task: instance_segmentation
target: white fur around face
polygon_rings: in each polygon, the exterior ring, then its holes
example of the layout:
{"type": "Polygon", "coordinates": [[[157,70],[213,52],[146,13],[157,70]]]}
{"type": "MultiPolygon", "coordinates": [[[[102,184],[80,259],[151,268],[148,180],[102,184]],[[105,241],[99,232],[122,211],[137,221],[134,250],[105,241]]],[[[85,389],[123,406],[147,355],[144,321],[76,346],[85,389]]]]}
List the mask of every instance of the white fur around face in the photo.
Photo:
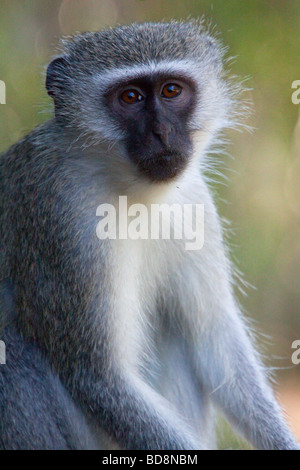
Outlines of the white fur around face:
{"type": "Polygon", "coordinates": [[[88,133],[92,142],[102,141],[115,142],[121,142],[124,134],[116,122],[109,116],[105,107],[105,102],[101,99],[110,87],[125,80],[133,80],[157,73],[189,79],[193,80],[197,89],[197,105],[189,124],[190,129],[194,131],[203,130],[213,138],[222,128],[230,126],[230,117],[231,99],[228,85],[216,72],[216,68],[208,61],[205,55],[197,61],[186,60],[162,61],[158,62],[150,61],[142,65],[126,66],[86,78],[78,92],[78,99],[81,103],[80,120],[80,126],[83,136],[88,133]]]}

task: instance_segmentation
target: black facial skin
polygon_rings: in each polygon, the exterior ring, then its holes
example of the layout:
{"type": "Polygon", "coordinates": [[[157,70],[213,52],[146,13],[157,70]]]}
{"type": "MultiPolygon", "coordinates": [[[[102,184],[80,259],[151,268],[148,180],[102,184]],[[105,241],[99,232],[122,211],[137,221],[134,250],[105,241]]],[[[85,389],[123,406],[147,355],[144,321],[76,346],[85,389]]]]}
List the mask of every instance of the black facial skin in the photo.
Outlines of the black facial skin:
{"type": "Polygon", "coordinates": [[[192,145],[188,122],[195,106],[196,94],[196,85],[190,80],[162,74],[155,74],[137,78],[132,81],[122,82],[108,91],[106,95],[107,105],[113,117],[125,132],[126,138],[125,142],[128,154],[131,159],[137,166],[140,172],[152,181],[157,182],[167,181],[179,175],[186,166],[192,151],[192,145]],[[164,91],[168,91],[168,85],[174,85],[179,94],[173,97],[164,97],[164,91]],[[128,90],[136,93],[136,101],[126,103],[128,90]]]}

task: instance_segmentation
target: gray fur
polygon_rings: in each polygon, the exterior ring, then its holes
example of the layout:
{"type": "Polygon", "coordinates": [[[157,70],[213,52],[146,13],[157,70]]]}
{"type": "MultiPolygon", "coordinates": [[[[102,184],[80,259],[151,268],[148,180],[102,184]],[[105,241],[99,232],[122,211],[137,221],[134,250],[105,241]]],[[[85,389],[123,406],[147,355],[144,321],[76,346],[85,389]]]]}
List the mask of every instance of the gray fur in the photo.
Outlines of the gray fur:
{"type": "Polygon", "coordinates": [[[201,170],[207,150],[224,127],[233,124],[235,111],[232,86],[222,73],[222,51],[217,41],[209,37],[199,23],[174,23],[135,25],[80,35],[64,46],[63,57],[48,70],[48,90],[55,100],[56,117],[33,131],[1,156],[0,169],[1,214],[0,220],[2,300],[1,304],[2,338],[7,341],[7,366],[0,366],[0,447],[5,449],[24,448],[104,448],[190,450],[215,447],[212,405],[219,406],[237,428],[258,448],[275,449],[290,449],[298,447],[285,424],[242,320],[232,292],[232,268],[226,254],[220,222],[204,176],[201,170]],[[102,92],[124,74],[132,77],[158,69],[168,72],[177,68],[178,73],[187,74],[199,85],[197,106],[190,121],[190,129],[194,139],[194,152],[186,171],[174,181],[156,185],[140,177],[134,165],[127,159],[119,126],[111,117],[101,101],[102,92]],[[102,203],[117,203],[119,195],[127,195],[131,202],[200,203],[205,204],[205,244],[200,252],[186,252],[182,240],[99,240],[96,236],[96,207],[102,203]]]}

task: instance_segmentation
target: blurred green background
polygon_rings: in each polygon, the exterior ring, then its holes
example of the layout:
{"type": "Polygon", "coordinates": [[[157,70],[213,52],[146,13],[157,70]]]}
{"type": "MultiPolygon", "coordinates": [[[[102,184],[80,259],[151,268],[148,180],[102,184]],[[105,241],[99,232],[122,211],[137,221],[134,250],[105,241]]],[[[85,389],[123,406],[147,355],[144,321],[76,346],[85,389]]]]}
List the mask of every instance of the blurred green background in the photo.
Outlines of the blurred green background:
{"type": "MultiPolygon", "coordinates": [[[[58,37],[79,31],[99,29],[109,25],[139,21],[179,19],[204,15],[212,23],[236,60],[231,67],[234,74],[248,78],[247,86],[252,89],[249,94],[253,104],[254,113],[247,123],[255,128],[253,134],[232,132],[228,136],[231,142],[226,149],[233,158],[221,156],[221,161],[226,163],[225,174],[231,179],[227,186],[217,185],[222,215],[232,221],[233,234],[231,238],[232,255],[245,278],[255,289],[247,288],[247,297],[240,296],[246,314],[255,319],[256,328],[267,337],[258,337],[268,365],[278,368],[276,389],[290,416],[290,420],[300,439],[300,366],[293,366],[291,359],[291,343],[300,337],[300,107],[291,103],[292,81],[300,79],[300,0],[294,0],[163,0],[53,0],[49,1],[27,0],[0,0],[0,79],[6,82],[8,104],[0,106],[0,152],[51,115],[52,107],[44,88],[44,67],[55,53],[58,37]]],[[[242,446],[224,427],[221,432],[221,446],[237,447],[242,446]]]]}

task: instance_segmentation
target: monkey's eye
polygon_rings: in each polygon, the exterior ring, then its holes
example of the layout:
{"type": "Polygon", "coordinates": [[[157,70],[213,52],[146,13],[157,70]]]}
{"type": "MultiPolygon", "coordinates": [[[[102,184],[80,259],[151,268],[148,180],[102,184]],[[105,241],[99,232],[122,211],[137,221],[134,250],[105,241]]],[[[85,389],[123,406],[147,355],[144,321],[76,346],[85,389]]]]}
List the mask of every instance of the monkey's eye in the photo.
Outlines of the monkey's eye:
{"type": "Polygon", "coordinates": [[[126,90],[121,94],[120,99],[127,104],[133,104],[141,101],[145,98],[138,92],[140,91],[133,89],[129,89],[127,90],[126,90]]]}
{"type": "Polygon", "coordinates": [[[161,96],[169,99],[178,97],[181,93],[182,91],[182,87],[178,86],[180,85],[170,83],[164,86],[161,92],[161,96]]]}

